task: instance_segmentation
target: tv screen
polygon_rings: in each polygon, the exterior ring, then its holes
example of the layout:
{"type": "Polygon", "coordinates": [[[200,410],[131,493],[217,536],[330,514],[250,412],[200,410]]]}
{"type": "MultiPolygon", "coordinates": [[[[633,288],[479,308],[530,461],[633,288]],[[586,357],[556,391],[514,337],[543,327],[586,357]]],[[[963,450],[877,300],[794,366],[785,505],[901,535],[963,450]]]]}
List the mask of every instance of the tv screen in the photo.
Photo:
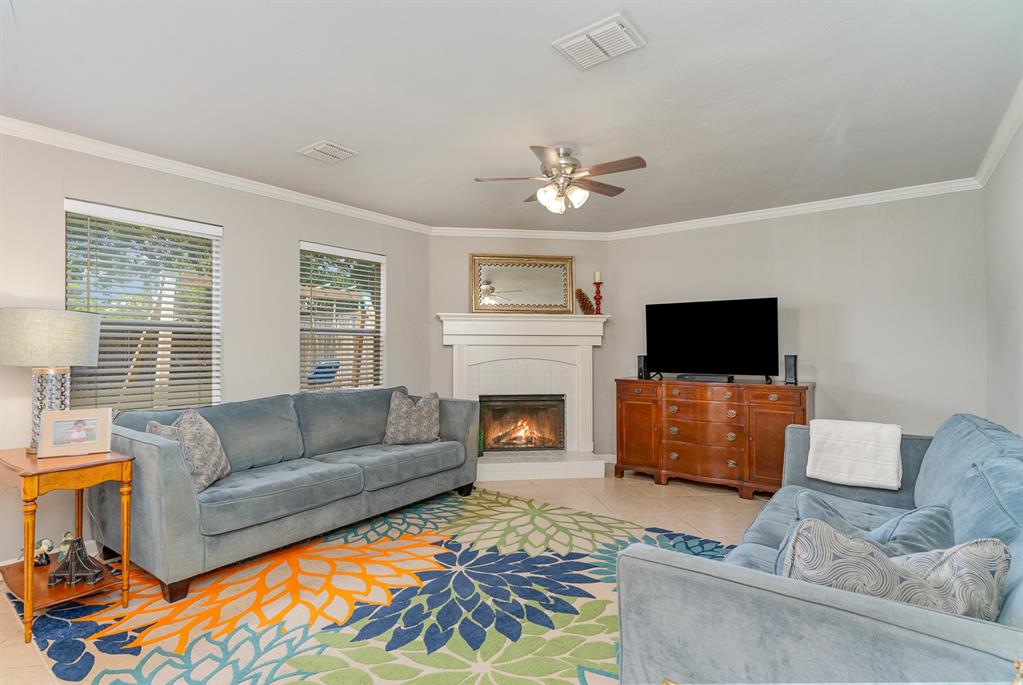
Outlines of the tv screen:
{"type": "Polygon", "coordinates": [[[777,298],[757,298],[752,299],[711,301],[646,305],[646,322],[647,365],[651,372],[744,375],[778,375],[778,354],[777,298]]]}

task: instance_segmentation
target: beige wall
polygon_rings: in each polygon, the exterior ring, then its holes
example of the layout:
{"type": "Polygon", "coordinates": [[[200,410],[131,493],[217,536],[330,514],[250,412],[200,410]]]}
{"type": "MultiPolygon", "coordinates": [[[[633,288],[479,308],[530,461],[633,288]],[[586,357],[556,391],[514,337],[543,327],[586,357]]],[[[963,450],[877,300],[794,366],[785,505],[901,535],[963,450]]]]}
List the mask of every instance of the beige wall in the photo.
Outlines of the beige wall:
{"type": "Polygon", "coordinates": [[[1023,434],[1023,134],[1018,132],[983,191],[987,250],[987,382],[988,414],[991,419],[1023,434]]]}
{"type": "MultiPolygon", "coordinates": [[[[986,412],[984,232],[982,194],[973,191],[864,207],[612,242],[486,239],[482,238],[431,238],[431,311],[467,311],[467,255],[472,252],[567,254],[576,256],[576,280],[589,280],[595,267],[604,273],[605,312],[610,314],[603,347],[595,349],[595,450],[601,454],[614,453],[614,378],[635,375],[636,355],[645,352],[644,311],[645,303],[766,296],[780,297],[780,354],[799,354],[800,380],[818,380],[817,416],[901,423],[908,432],[929,433],[954,411],[986,412]]],[[[431,379],[441,393],[451,388],[451,348],[442,347],[439,322],[431,322],[431,379]]]]}
{"type": "MultiPolygon", "coordinates": [[[[64,197],[70,197],[223,225],[223,389],[225,402],[294,391],[298,388],[298,242],[303,239],[388,256],[386,369],[387,381],[405,383],[415,392],[429,389],[429,350],[423,345],[430,316],[428,265],[428,236],[119,163],[11,137],[0,137],[0,306],[64,306],[64,197]]],[[[29,435],[28,369],[0,368],[0,448],[25,445],[29,435]]],[[[16,489],[3,485],[0,492],[0,560],[14,557],[20,548],[20,507],[16,489]]],[[[41,501],[39,536],[59,536],[70,526],[71,502],[63,493],[54,493],[41,501]]]]}

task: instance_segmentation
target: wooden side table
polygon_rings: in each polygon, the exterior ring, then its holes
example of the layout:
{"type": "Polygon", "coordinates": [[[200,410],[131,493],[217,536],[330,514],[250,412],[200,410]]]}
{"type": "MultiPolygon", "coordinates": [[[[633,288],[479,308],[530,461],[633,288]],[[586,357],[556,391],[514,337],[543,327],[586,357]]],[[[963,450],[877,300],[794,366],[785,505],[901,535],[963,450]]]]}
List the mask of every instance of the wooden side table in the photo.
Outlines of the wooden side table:
{"type": "Polygon", "coordinates": [[[24,642],[30,642],[34,611],[108,589],[120,583],[122,590],[122,605],[127,607],[129,586],[130,501],[133,457],[113,452],[98,453],[80,456],[40,458],[22,448],[0,451],[0,465],[19,475],[23,504],[24,530],[24,560],[0,567],[0,572],[11,593],[23,601],[24,642]],[[53,490],[66,489],[75,490],[75,534],[81,537],[83,530],[83,511],[84,489],[107,481],[120,481],[122,548],[121,579],[113,575],[101,564],[105,570],[99,582],[92,584],[84,582],[71,586],[61,583],[52,587],[48,586],[48,575],[52,566],[34,567],[36,498],[53,490]]]}

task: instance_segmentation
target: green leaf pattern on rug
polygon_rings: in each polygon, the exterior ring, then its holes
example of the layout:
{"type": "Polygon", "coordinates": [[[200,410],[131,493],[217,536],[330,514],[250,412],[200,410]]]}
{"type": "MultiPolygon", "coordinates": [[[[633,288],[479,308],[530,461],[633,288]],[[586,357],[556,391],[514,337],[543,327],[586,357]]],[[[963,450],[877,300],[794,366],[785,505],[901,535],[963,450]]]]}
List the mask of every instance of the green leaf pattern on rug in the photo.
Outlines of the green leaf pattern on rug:
{"type": "MultiPolygon", "coordinates": [[[[618,622],[613,602],[603,598],[578,602],[578,615],[559,615],[554,618],[554,630],[529,624],[516,642],[495,631],[489,631],[479,650],[473,650],[458,634],[442,649],[429,654],[423,641],[415,641],[398,650],[387,651],[364,640],[353,642],[352,637],[359,630],[361,622],[346,627],[341,631],[324,630],[314,637],[326,647],[324,654],[295,657],[287,663],[294,668],[309,674],[294,683],[314,683],[320,685],[369,685],[373,683],[399,683],[409,685],[578,685],[580,670],[603,673],[616,673],[618,622]]],[[[387,644],[394,629],[375,638],[378,645],[387,644]]]]}
{"type": "Polygon", "coordinates": [[[327,542],[337,541],[367,543],[371,543],[383,538],[394,540],[406,534],[414,535],[437,530],[457,519],[461,516],[466,498],[448,494],[399,510],[375,517],[354,525],[330,533],[323,539],[327,542]]]}
{"type": "Polygon", "coordinates": [[[573,552],[589,554],[601,547],[623,538],[629,538],[642,529],[634,524],[606,516],[573,510],[568,508],[481,489],[465,503],[461,516],[440,529],[442,533],[455,535],[462,544],[469,543],[478,550],[494,546],[503,554],[520,551],[536,556],[548,550],[560,554],[573,552]]]}

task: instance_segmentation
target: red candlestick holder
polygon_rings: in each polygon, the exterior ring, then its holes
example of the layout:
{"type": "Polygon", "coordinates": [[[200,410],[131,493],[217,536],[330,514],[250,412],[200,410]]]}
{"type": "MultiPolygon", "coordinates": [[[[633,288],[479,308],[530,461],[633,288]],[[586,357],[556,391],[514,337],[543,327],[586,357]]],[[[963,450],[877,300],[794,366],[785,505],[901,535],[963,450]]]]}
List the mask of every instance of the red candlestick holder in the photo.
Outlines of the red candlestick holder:
{"type": "Polygon", "coordinates": [[[601,310],[601,300],[602,302],[601,289],[602,281],[597,281],[593,283],[595,287],[594,304],[595,302],[595,311],[594,313],[598,315],[602,313],[601,310]]]}

